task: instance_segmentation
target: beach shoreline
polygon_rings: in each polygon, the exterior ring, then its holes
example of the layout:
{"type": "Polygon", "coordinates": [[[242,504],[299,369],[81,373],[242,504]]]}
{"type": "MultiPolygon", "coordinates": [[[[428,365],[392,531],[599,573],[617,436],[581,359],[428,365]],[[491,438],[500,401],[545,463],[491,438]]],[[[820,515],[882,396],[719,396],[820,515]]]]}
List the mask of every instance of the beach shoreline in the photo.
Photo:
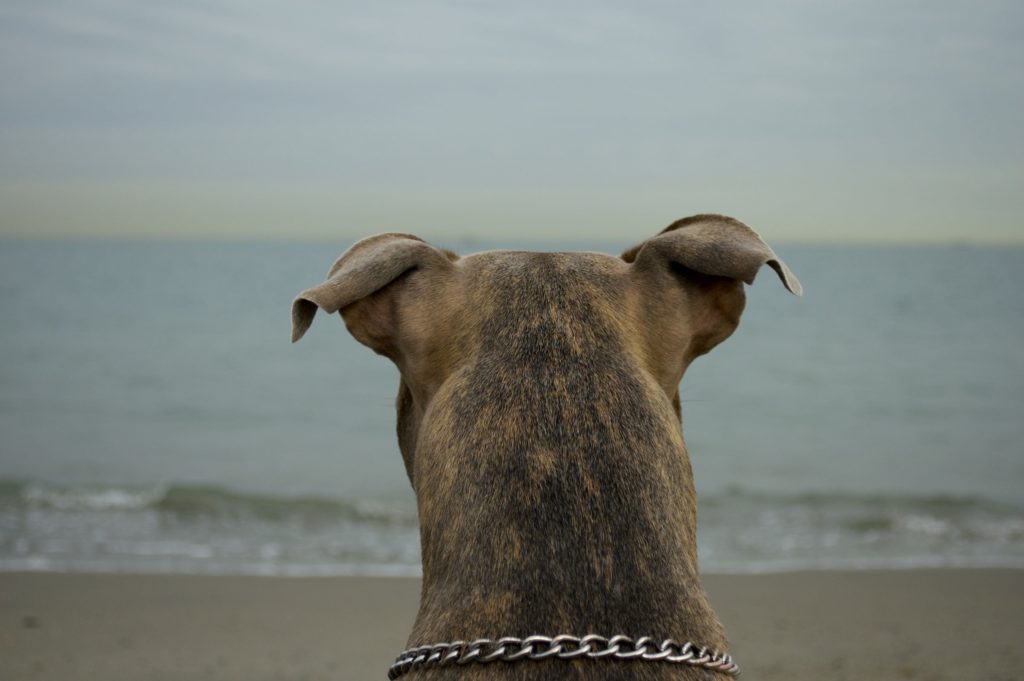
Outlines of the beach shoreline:
{"type": "MultiPolygon", "coordinates": [[[[0,678],[64,681],[71,679],[246,679],[250,681],[304,679],[385,679],[387,665],[404,646],[418,605],[420,579],[401,577],[270,577],[43,573],[0,573],[0,678]]],[[[1024,653],[1019,646],[1019,632],[1024,630],[1024,569],[916,569],[912,570],[821,571],[749,575],[707,575],[702,580],[732,642],[730,649],[749,679],[891,679],[1024,680],[1024,653]]]]}

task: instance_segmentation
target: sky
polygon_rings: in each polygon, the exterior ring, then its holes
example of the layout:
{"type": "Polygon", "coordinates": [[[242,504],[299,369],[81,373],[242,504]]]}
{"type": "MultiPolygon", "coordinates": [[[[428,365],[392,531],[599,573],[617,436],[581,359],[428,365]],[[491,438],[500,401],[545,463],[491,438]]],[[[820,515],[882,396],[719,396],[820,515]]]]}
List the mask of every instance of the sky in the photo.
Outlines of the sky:
{"type": "Polygon", "coordinates": [[[320,239],[398,230],[435,238],[619,239],[630,244],[684,215],[724,212],[746,222],[774,241],[1024,243],[1024,4],[1013,0],[817,0],[654,2],[327,2],[84,0],[0,0],[0,236],[320,239]]]}

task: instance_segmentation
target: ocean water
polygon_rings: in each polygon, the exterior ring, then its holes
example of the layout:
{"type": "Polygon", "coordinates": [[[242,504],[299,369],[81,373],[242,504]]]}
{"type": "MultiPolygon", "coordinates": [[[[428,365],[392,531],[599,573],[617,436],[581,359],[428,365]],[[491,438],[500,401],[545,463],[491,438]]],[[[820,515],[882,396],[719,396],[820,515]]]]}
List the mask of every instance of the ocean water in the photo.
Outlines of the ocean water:
{"type": "MultiPolygon", "coordinates": [[[[298,291],[317,282],[350,240],[333,243],[0,241],[0,569],[304,575],[317,574],[415,574],[419,568],[415,505],[393,434],[397,370],[349,337],[338,317],[320,316],[301,344],[290,345],[290,301],[298,291]]],[[[814,568],[1024,565],[1024,302],[1016,277],[1024,268],[1024,250],[962,247],[834,247],[780,244],[776,249],[806,285],[803,299],[788,295],[767,269],[748,291],[748,307],[737,334],[692,367],[682,382],[684,425],[699,493],[699,551],[704,572],[749,572],[814,568]]],[[[619,251],[619,243],[441,245],[465,252],[490,247],[619,251]]]]}

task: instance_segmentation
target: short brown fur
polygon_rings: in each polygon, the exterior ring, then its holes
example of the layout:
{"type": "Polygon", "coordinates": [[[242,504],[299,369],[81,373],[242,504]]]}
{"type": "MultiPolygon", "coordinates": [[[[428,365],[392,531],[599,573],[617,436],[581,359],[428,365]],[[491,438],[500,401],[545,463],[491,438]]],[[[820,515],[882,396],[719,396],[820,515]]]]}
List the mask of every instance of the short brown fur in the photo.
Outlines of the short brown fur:
{"type": "MultiPolygon", "coordinates": [[[[446,251],[423,257],[424,242],[407,235],[378,236],[355,245],[335,266],[327,283],[299,295],[294,316],[300,337],[318,307],[341,312],[350,331],[361,342],[394,361],[402,375],[397,404],[399,445],[419,506],[423,568],[421,605],[408,645],[487,637],[596,633],[687,640],[721,650],[727,649],[726,637],[699,583],[696,549],[696,500],[690,463],[681,432],[678,384],[690,362],[732,334],[744,306],[743,284],[762,263],[772,264],[789,289],[799,291],[798,281],[748,227],[723,216],[693,216],[617,258],[595,253],[487,252],[460,258],[446,251]],[[387,243],[389,264],[372,260],[381,243],[387,243]]],[[[543,661],[414,671],[409,678],[418,680],[719,679],[719,673],[684,666],[607,660],[543,661]]]]}

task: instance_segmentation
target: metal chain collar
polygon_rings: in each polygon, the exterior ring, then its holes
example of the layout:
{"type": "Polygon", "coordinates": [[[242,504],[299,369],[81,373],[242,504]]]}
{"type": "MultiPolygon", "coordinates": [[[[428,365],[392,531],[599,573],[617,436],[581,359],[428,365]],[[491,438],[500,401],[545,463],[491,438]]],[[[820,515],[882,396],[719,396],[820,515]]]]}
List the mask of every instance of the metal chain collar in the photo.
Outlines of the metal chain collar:
{"type": "Polygon", "coordinates": [[[531,636],[524,639],[505,637],[495,640],[483,638],[468,643],[461,641],[416,647],[402,652],[388,671],[388,678],[393,681],[411,670],[474,663],[488,663],[496,661],[540,660],[554,658],[570,660],[575,658],[660,661],[701,667],[734,676],[740,673],[739,667],[728,654],[716,652],[689,642],[680,644],[668,638],[659,644],[647,636],[633,639],[623,635],[608,637],[591,634],[582,637],[563,635],[553,637],[531,636]]]}

